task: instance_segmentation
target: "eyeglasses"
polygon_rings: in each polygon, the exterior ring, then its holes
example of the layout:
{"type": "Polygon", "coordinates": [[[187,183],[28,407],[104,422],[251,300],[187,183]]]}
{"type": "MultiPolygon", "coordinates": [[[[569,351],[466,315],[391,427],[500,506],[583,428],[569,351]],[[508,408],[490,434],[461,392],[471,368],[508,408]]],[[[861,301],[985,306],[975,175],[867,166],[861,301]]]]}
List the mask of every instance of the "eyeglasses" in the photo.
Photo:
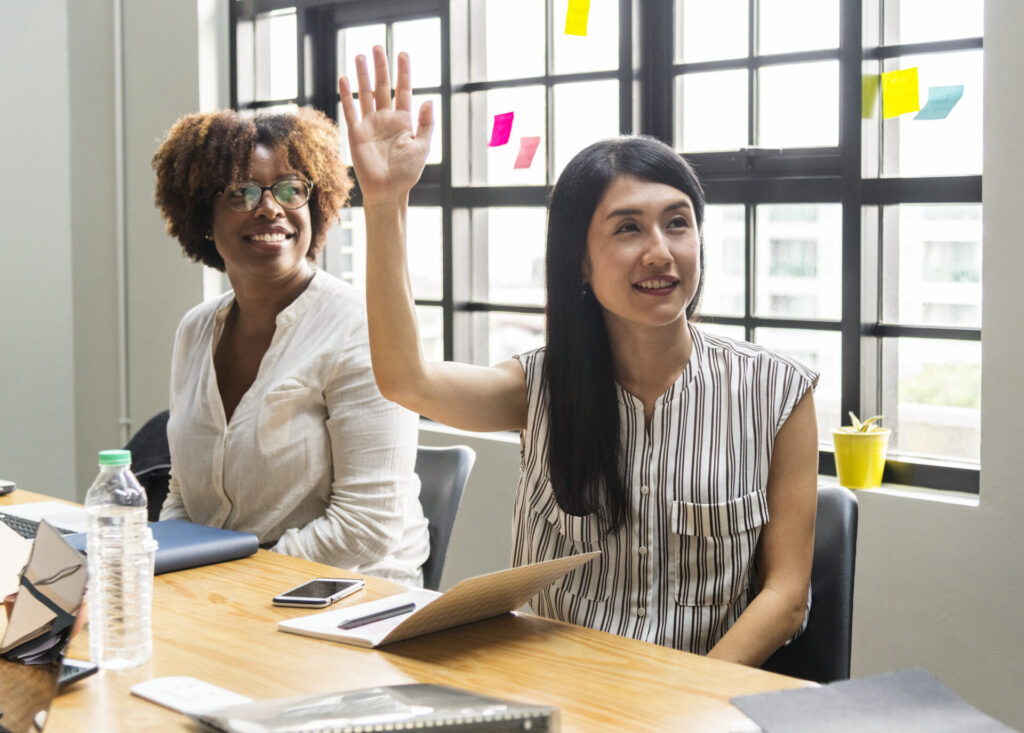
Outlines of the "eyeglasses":
{"type": "Polygon", "coordinates": [[[282,179],[269,186],[262,186],[252,181],[235,184],[220,192],[224,197],[229,207],[236,212],[244,213],[253,211],[258,208],[262,200],[264,192],[270,191],[275,201],[283,208],[292,210],[301,208],[307,204],[311,195],[313,184],[308,181],[300,179],[282,179]]]}

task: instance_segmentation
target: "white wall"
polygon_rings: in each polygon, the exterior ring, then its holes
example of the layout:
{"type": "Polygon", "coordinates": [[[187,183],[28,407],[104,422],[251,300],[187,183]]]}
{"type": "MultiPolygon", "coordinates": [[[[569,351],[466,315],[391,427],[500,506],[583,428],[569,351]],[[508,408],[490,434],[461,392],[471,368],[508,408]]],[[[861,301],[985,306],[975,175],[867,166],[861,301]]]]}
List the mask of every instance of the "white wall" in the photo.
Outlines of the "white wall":
{"type": "Polygon", "coordinates": [[[2,204],[4,222],[0,230],[0,476],[57,495],[73,497],[74,456],[75,446],[71,268],[73,240],[71,231],[69,151],[70,144],[67,15],[64,2],[41,0],[29,3],[5,3],[0,33],[0,175],[4,180],[2,204]]]}
{"type": "Polygon", "coordinates": [[[166,405],[173,333],[180,316],[202,297],[202,269],[184,259],[177,244],[168,239],[152,202],[153,176],[149,161],[163,133],[181,114],[226,103],[226,49],[209,51],[210,32],[226,37],[227,4],[209,0],[42,0],[26,3],[3,0],[0,30],[0,98],[5,100],[0,125],[0,158],[4,179],[20,174],[31,181],[24,200],[6,200],[0,281],[0,476],[16,480],[21,487],[80,500],[96,471],[96,450],[124,445],[124,437],[166,405]],[[120,282],[125,282],[125,360],[119,356],[120,282]],[[125,181],[124,217],[121,223],[116,183],[121,170],[125,181]]]}

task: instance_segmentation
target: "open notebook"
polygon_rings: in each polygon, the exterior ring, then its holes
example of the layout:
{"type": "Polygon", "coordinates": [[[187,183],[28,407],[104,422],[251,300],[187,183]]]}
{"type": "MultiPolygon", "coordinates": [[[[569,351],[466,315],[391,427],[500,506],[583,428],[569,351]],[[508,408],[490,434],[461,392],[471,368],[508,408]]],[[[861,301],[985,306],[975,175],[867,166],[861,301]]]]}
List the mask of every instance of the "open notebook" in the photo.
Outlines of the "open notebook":
{"type": "Polygon", "coordinates": [[[279,630],[368,648],[376,647],[508,613],[518,608],[552,582],[599,556],[599,551],[532,564],[465,579],[443,594],[425,589],[419,589],[373,601],[279,622],[279,630]],[[410,613],[385,619],[347,630],[339,628],[339,624],[410,603],[415,604],[415,609],[410,613]]]}

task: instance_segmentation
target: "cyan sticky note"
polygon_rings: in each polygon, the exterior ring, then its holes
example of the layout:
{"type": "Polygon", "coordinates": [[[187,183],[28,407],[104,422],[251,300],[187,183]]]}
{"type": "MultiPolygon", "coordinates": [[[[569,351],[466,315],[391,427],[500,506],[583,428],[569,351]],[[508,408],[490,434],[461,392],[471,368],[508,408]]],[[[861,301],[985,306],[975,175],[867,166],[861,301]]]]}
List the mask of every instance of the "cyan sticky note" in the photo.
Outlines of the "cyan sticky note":
{"type": "Polygon", "coordinates": [[[936,120],[945,119],[963,95],[964,85],[951,85],[949,86],[937,86],[929,87],[928,94],[928,99],[925,105],[913,119],[918,120],[936,120]]]}
{"type": "Polygon", "coordinates": [[[889,119],[910,112],[920,110],[918,72],[917,66],[908,69],[886,72],[882,73],[882,99],[883,119],[889,119]]]}
{"type": "Polygon", "coordinates": [[[540,136],[521,137],[520,149],[514,164],[514,169],[524,169],[530,167],[540,141],[540,136]]]}
{"type": "Polygon", "coordinates": [[[586,36],[589,12],[590,0],[569,0],[566,18],[565,31],[566,35],[586,36]]]}
{"type": "Polygon", "coordinates": [[[489,146],[493,147],[507,144],[509,139],[514,118],[514,112],[510,112],[495,115],[492,130],[489,146]]]}

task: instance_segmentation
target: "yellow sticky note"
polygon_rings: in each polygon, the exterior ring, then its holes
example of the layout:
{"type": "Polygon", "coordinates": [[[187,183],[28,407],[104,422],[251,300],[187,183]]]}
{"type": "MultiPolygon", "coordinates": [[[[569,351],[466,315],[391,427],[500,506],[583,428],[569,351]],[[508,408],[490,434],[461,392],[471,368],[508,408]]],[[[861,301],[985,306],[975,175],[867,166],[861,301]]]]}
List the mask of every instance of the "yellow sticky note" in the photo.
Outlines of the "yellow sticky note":
{"type": "Polygon", "coordinates": [[[920,110],[918,72],[917,66],[907,69],[882,73],[882,97],[883,119],[889,119],[910,112],[920,110]]]}
{"type": "Polygon", "coordinates": [[[880,77],[876,74],[871,74],[862,76],[862,119],[869,119],[874,116],[880,77]]]}
{"type": "Polygon", "coordinates": [[[565,32],[566,35],[586,36],[589,12],[590,0],[569,0],[568,8],[566,17],[565,32]]]}

